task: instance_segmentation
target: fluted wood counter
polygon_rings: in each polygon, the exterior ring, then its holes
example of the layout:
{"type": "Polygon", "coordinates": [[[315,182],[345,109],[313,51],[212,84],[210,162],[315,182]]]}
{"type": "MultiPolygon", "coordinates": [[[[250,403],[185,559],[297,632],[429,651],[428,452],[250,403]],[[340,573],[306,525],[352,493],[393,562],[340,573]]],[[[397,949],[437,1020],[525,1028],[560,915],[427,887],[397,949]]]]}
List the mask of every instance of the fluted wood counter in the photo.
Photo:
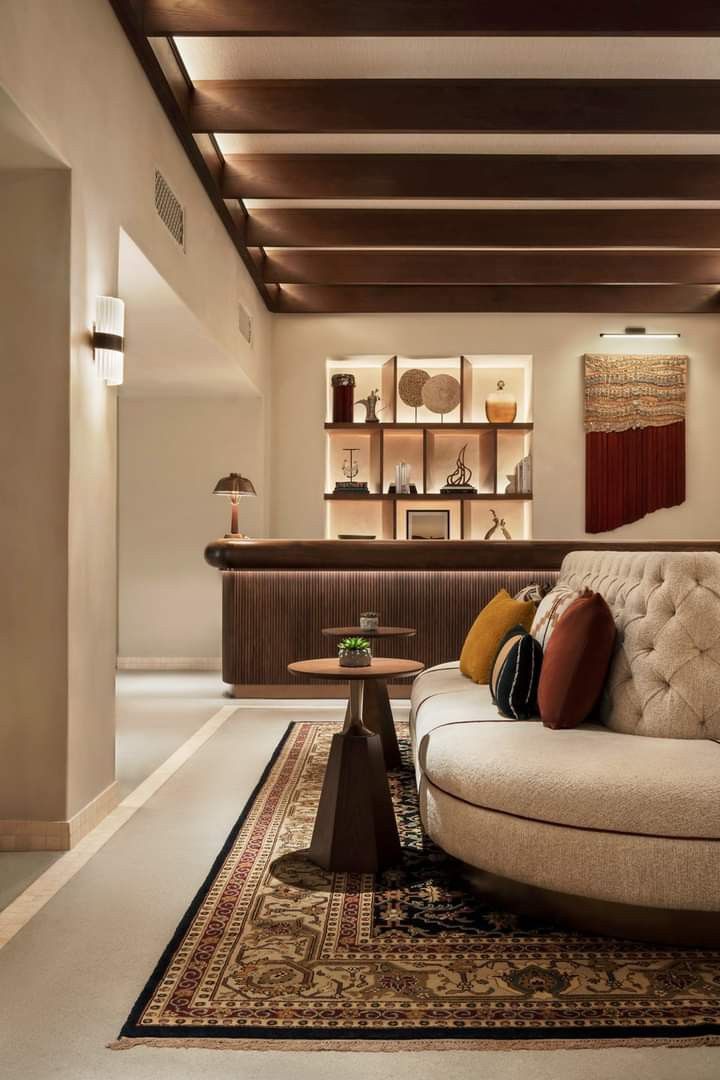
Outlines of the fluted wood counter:
{"type": "MultiPolygon", "coordinates": [[[[328,642],[321,636],[322,627],[354,624],[362,610],[378,610],[382,623],[416,627],[417,637],[390,645],[393,655],[420,660],[427,666],[457,658],[467,630],[480,609],[502,587],[513,593],[532,581],[553,585],[565,554],[575,550],[720,550],[720,542],[608,543],[573,541],[354,541],[319,540],[235,540],[226,538],[209,543],[204,554],[208,563],[223,572],[223,678],[238,696],[321,696],[337,693],[323,684],[289,682],[287,663],[326,655],[328,642]]],[[[399,683],[390,690],[407,697],[409,686],[399,683]]]]}

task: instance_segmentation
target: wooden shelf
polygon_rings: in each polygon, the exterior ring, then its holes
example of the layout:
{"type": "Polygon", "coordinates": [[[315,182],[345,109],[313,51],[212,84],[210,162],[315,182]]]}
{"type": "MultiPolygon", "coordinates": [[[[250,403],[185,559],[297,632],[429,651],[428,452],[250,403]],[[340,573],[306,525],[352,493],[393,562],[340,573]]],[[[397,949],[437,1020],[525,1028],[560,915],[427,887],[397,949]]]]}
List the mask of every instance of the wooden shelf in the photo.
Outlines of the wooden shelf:
{"type": "Polygon", "coordinates": [[[364,494],[349,492],[347,493],[324,493],[324,499],[335,501],[366,501],[370,500],[379,501],[441,501],[445,502],[468,501],[528,501],[533,499],[532,493],[515,493],[505,494],[483,493],[450,495],[439,493],[425,493],[419,492],[415,494],[376,493],[364,494]]]}
{"type": "MultiPolygon", "coordinates": [[[[518,463],[531,452],[534,424],[517,418],[530,416],[530,357],[509,357],[506,366],[501,356],[469,357],[463,355],[444,357],[364,357],[355,369],[351,358],[343,359],[342,368],[356,376],[354,399],[357,403],[378,387],[382,409],[376,423],[368,424],[363,411],[343,413],[349,418],[346,422],[325,421],[326,471],[324,499],[327,535],[372,534],[389,539],[406,535],[411,510],[432,509],[442,517],[448,516],[446,531],[454,538],[484,537],[492,524],[492,508],[512,535],[526,536],[531,530],[532,492],[505,494],[508,479],[514,479],[518,463]],[[403,373],[416,365],[422,369],[426,359],[428,373],[451,375],[460,382],[458,406],[444,417],[423,407],[419,413],[400,399],[399,386],[403,373]],[[520,408],[513,423],[488,423],[484,404],[502,377],[520,408]],[[370,492],[334,491],[335,481],[341,479],[349,447],[357,448],[358,480],[367,481],[370,492]],[[442,493],[447,476],[461,476],[460,461],[477,493],[442,493]],[[398,463],[407,463],[411,481],[419,490],[413,494],[393,494],[398,463]]],[[[328,379],[327,416],[332,416],[332,392],[328,379]]],[[[330,362],[328,374],[340,367],[337,359],[330,362]]]]}
{"type": "Polygon", "coordinates": [[[532,431],[534,426],[532,422],[517,422],[510,424],[501,424],[474,422],[441,423],[425,422],[387,422],[375,424],[369,424],[365,422],[351,423],[342,423],[326,422],[324,426],[325,430],[352,431],[403,430],[408,431],[430,429],[437,431],[532,431]]]}

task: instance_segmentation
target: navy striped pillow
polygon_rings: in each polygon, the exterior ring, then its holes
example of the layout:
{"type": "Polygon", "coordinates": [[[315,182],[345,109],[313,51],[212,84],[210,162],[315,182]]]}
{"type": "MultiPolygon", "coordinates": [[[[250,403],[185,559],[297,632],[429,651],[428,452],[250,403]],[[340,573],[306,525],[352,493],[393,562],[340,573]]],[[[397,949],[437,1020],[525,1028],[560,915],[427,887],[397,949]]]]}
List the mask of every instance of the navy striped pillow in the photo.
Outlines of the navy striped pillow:
{"type": "Polygon", "coordinates": [[[541,644],[519,625],[508,632],[501,643],[492,671],[490,688],[493,699],[501,715],[515,719],[527,719],[538,717],[537,692],[543,656],[541,644]]]}

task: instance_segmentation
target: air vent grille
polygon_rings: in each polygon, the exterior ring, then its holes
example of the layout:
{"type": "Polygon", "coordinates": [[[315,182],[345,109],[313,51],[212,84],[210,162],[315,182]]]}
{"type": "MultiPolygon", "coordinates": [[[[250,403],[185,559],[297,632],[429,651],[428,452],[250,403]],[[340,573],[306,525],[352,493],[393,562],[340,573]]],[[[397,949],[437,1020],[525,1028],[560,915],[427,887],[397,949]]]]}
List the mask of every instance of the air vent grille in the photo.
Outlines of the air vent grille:
{"type": "Polygon", "coordinates": [[[160,171],[155,169],[155,206],[159,216],[176,242],[184,249],[185,243],[185,220],[184,209],[160,171]]]}

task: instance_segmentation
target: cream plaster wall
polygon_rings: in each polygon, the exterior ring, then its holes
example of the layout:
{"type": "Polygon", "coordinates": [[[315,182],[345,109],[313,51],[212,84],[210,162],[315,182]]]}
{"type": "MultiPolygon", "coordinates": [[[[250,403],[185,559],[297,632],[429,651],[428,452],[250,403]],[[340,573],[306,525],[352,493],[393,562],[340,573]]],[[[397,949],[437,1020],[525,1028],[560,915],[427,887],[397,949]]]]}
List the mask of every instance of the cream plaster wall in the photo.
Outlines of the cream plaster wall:
{"type": "MultiPolygon", "coordinates": [[[[112,782],[114,775],[114,669],[116,649],[116,394],[96,378],[89,338],[97,295],[117,291],[119,231],[122,227],[262,394],[267,376],[270,320],[216,214],[212,208],[123,33],[108,2],[101,0],[5,0],[0,5],[0,83],[71,170],[71,260],[69,352],[69,506],[67,574],[57,578],[58,603],[67,590],[67,702],[53,722],[66,729],[68,751],[65,760],[58,760],[53,747],[40,743],[34,751],[53,758],[55,768],[68,777],[64,816],[72,815],[112,782]],[[153,202],[154,167],[161,169],[185,206],[187,215],[187,250],[183,255],[155,214],[153,202]],[[237,299],[242,299],[255,317],[255,346],[248,347],[238,332],[237,299]]],[[[37,603],[39,587],[28,598],[37,603]]]]}
{"type": "Polygon", "coordinates": [[[65,767],[67,739],[67,594],[69,458],[68,403],[70,220],[70,175],[67,170],[0,171],[0,481],[0,734],[0,819],[38,818],[48,820],[65,817],[67,779],[65,767]]]}
{"type": "Polygon", "coordinates": [[[119,417],[119,657],[220,658],[221,600],[220,575],[203,561],[204,545],[229,530],[229,502],[211,494],[217,479],[234,469],[252,479],[259,497],[243,499],[240,505],[240,529],[253,537],[265,535],[266,484],[264,470],[262,403],[258,399],[217,397],[205,398],[122,398],[119,417]]]}
{"type": "Polygon", "coordinates": [[[597,539],[716,539],[720,533],[720,489],[713,481],[720,455],[720,319],[713,316],[470,314],[457,315],[430,314],[306,316],[276,316],[274,323],[273,371],[274,379],[272,478],[273,496],[272,531],[275,536],[311,538],[324,536],[323,480],[325,471],[325,358],[354,354],[454,355],[459,354],[533,354],[534,472],[533,534],[536,539],[584,539],[584,434],[582,426],[582,355],[586,352],[630,352],[622,341],[603,342],[598,332],[633,325],[681,331],[678,343],[664,341],[631,346],[637,352],[684,352],[690,355],[686,502],[678,507],[661,511],[597,539]]]}

